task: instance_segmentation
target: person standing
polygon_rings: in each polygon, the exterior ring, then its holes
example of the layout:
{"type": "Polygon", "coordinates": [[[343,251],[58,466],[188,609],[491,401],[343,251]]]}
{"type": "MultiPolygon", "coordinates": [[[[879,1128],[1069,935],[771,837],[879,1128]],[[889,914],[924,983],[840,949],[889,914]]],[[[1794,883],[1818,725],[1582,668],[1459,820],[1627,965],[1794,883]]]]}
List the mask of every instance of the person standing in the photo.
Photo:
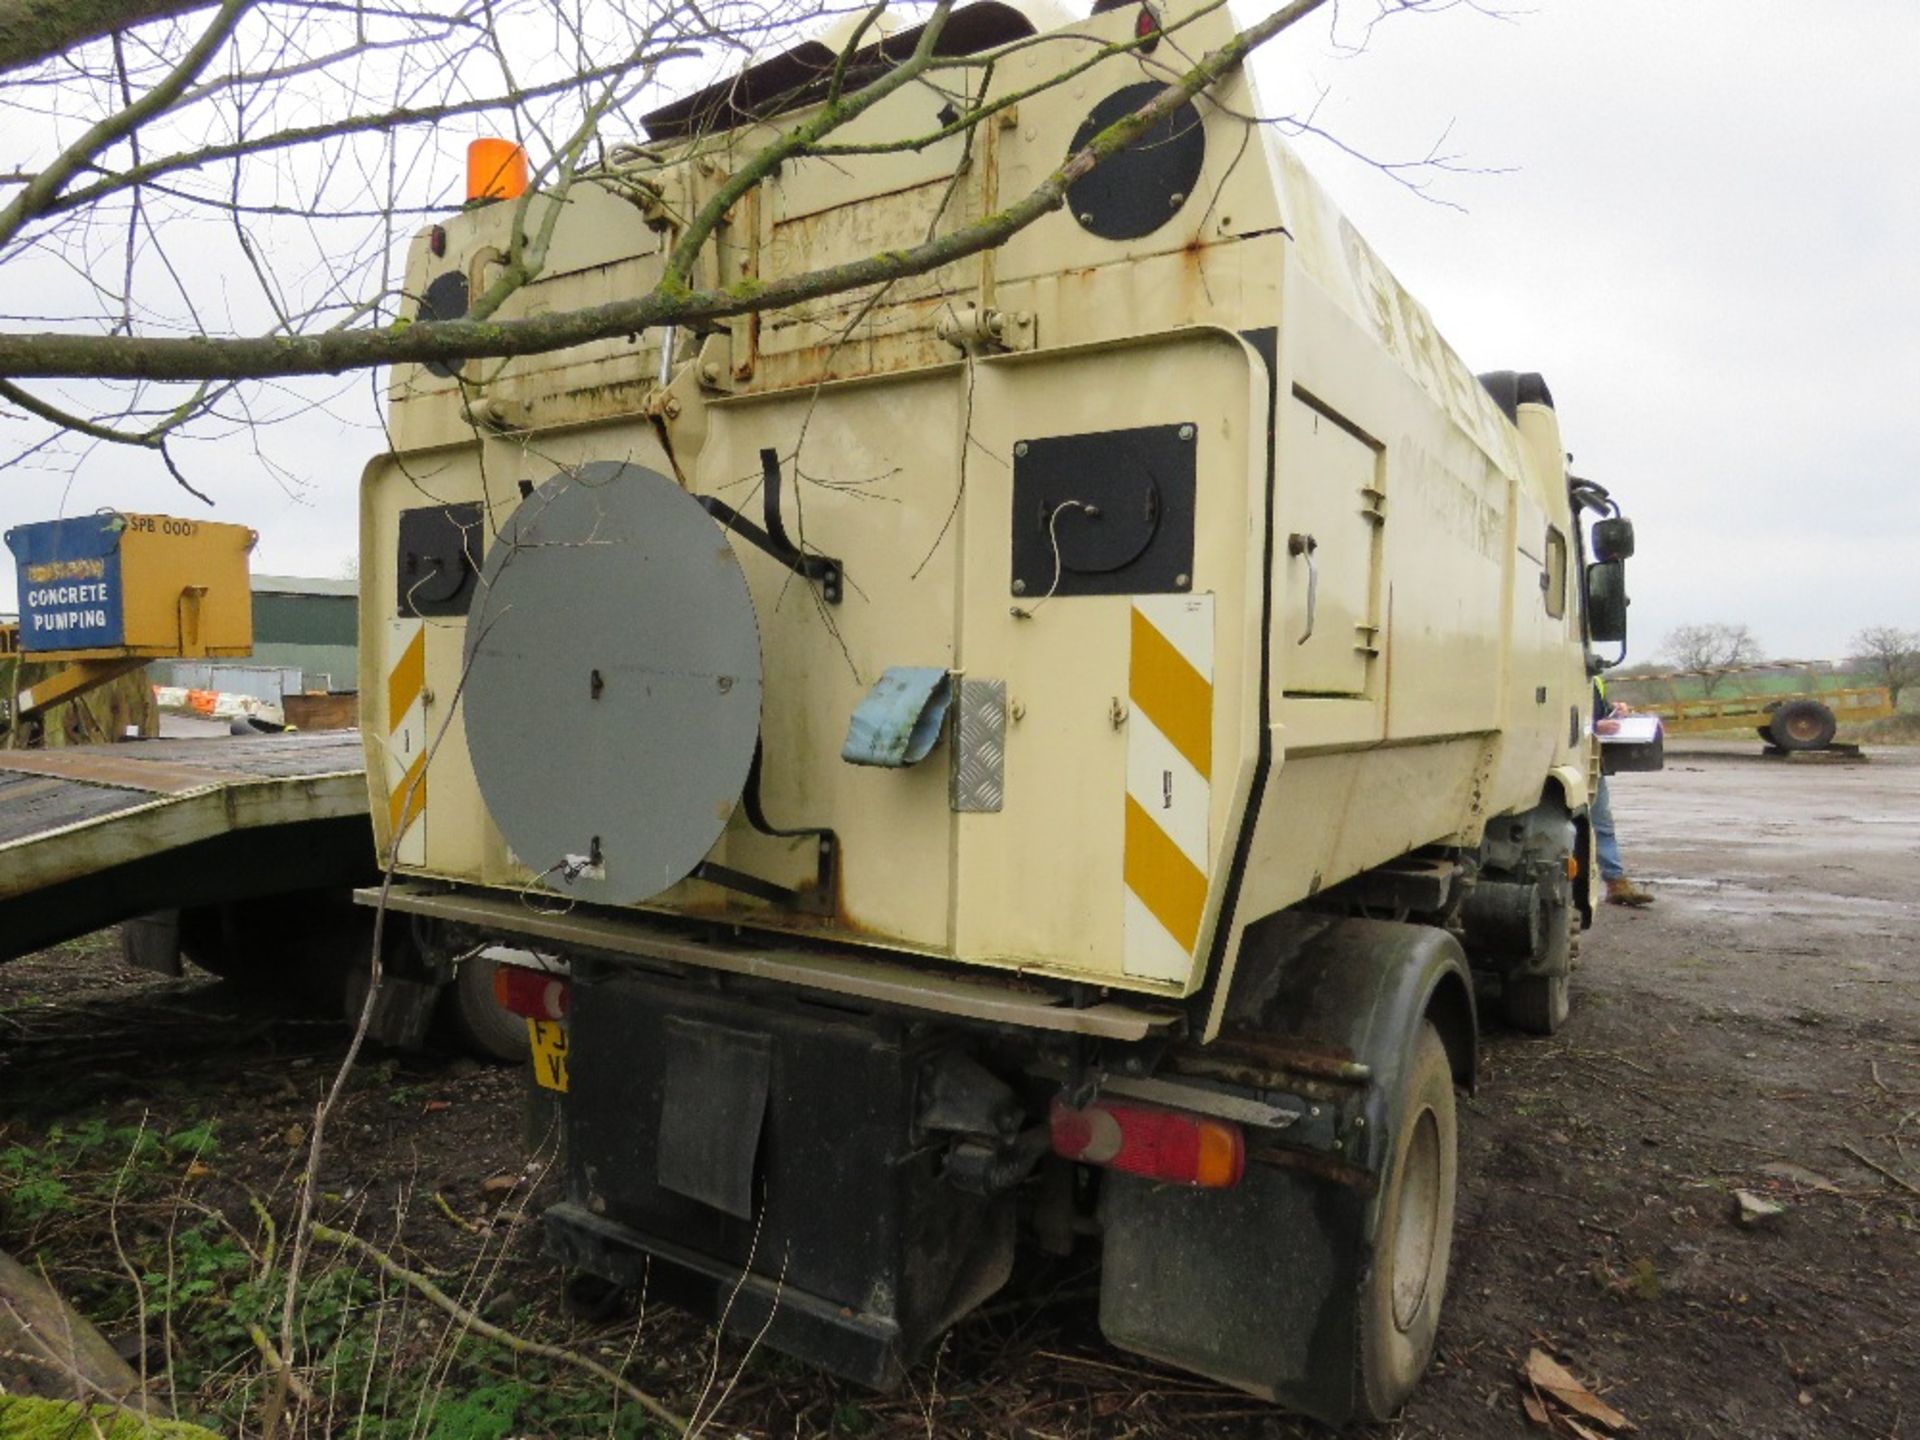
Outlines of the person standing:
{"type": "MultiPolygon", "coordinates": [[[[1654,903],[1656,896],[1639,886],[1628,876],[1622,859],[1611,809],[1607,778],[1603,772],[1589,806],[1589,818],[1593,833],[1596,859],[1606,890],[1606,902],[1632,908],[1640,908],[1654,903]]],[[[1631,707],[1606,701],[1604,681],[1595,678],[1596,710],[1603,719],[1631,713],[1631,707]]]]}

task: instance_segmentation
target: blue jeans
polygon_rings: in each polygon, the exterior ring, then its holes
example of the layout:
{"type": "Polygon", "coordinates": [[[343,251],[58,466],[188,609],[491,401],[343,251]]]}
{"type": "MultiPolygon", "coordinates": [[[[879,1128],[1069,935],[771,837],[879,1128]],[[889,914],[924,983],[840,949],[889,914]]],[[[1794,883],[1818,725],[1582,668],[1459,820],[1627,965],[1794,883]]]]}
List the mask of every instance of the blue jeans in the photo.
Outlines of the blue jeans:
{"type": "Polygon", "coordinates": [[[1606,778],[1602,776],[1595,792],[1590,801],[1589,817],[1594,839],[1597,862],[1602,878],[1607,881],[1624,879],[1626,874],[1621,858],[1611,810],[1606,778]]]}

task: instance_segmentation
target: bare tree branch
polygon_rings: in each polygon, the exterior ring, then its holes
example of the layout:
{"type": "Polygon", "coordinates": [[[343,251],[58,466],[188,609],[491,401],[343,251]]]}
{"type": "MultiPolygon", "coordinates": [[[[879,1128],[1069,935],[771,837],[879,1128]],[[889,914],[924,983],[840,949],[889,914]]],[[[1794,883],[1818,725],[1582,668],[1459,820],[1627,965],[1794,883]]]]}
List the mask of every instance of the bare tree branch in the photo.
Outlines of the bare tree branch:
{"type": "Polygon", "coordinates": [[[117,31],[148,21],[174,17],[211,7],[211,0],[0,0],[0,73],[29,65],[117,31]]]}
{"type": "MultiPolygon", "coordinates": [[[[383,364],[497,358],[543,353],[658,326],[703,322],[787,306],[927,272],[997,246],[1063,204],[1068,188],[1113,154],[1127,147],[1175,109],[1232,71],[1252,50],[1325,4],[1327,0],[1293,0],[1203,57],[1139,109],[1108,126],[1015,203],[936,239],[756,285],[693,289],[684,280],[693,252],[754,179],[832,128],[808,121],[752,157],[710,197],[671,251],[662,284],[646,296],[521,319],[419,322],[401,327],[239,338],[70,335],[54,333],[0,336],[0,373],[17,379],[53,377],[184,381],[334,373],[383,364]]],[[[842,101],[841,121],[868,108],[875,87],[888,94],[919,72],[903,66],[842,101]]]]}
{"type": "Polygon", "coordinates": [[[132,104],[94,125],[47,168],[41,171],[0,213],[0,245],[13,238],[24,224],[54,199],[73,176],[114,143],[132,134],[143,122],[167,109],[215,56],[253,0],[224,0],[214,20],[169,76],[132,104]]]}

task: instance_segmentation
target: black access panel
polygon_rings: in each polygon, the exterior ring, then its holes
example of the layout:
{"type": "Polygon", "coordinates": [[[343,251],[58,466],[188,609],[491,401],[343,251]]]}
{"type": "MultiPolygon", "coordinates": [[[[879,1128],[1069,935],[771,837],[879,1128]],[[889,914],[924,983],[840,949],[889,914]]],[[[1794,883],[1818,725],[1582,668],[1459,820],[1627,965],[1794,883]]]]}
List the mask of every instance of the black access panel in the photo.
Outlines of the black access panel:
{"type": "Polygon", "coordinates": [[[398,519],[397,564],[397,614],[402,618],[466,616],[477,578],[483,545],[483,506],[477,501],[401,510],[398,519]]]}
{"type": "Polygon", "coordinates": [[[1037,601],[1044,596],[1179,593],[1192,589],[1198,440],[1194,423],[1178,423],[1018,441],[1014,448],[1010,587],[1014,595],[1037,601]]]}

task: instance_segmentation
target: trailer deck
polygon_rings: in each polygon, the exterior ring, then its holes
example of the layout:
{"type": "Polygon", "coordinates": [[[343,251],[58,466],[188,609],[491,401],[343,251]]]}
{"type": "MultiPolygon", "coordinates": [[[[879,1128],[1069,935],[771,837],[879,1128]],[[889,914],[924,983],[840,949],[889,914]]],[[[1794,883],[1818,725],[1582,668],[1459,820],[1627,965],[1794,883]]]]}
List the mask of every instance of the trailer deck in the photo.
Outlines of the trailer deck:
{"type": "Polygon", "coordinates": [[[0,750],[0,962],[150,911],[198,906],[288,891],[366,884],[377,873],[359,735],[349,732],[173,740],[35,750],[0,750]]]}

